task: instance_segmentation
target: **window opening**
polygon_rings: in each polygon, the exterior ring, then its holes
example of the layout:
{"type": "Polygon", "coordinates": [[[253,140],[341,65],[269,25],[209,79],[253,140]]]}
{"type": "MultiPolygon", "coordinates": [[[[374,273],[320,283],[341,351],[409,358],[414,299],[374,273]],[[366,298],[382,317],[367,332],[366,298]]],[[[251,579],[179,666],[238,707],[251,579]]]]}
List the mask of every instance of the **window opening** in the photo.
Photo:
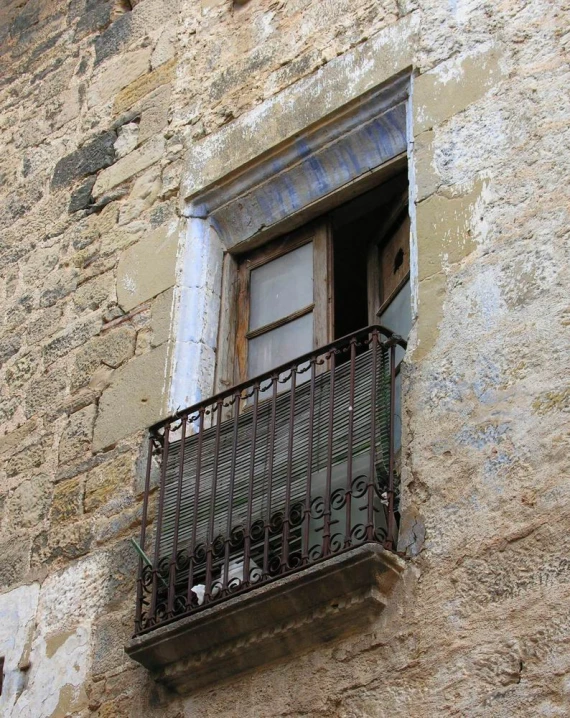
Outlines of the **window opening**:
{"type": "Polygon", "coordinates": [[[404,253],[402,249],[399,249],[396,255],[394,261],[394,265],[393,272],[395,275],[402,266],[404,262],[404,253]]]}
{"type": "Polygon", "coordinates": [[[4,676],[4,665],[5,659],[4,657],[0,657],[0,695],[2,695],[4,676]]]}

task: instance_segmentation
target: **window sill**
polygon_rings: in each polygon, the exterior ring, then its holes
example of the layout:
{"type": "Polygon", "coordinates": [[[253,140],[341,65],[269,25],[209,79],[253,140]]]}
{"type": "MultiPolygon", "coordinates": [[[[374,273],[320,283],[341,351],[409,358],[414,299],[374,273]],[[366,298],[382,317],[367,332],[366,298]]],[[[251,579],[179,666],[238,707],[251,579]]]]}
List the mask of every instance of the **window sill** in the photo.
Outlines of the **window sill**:
{"type": "Polygon", "coordinates": [[[218,682],[277,660],[366,628],[382,611],[394,586],[404,569],[405,561],[376,544],[365,544],[287,576],[132,639],[125,648],[128,655],[151,671],[154,679],[181,694],[218,682]]]}

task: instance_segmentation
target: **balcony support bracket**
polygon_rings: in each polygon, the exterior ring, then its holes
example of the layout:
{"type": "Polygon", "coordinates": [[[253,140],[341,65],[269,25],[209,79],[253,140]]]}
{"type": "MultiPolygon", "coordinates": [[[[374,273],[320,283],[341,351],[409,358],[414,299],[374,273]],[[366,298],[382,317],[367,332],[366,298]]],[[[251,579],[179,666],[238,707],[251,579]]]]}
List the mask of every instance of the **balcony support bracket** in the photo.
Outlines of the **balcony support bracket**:
{"type": "Polygon", "coordinates": [[[133,638],[124,649],[133,659],[149,669],[154,679],[181,695],[258,668],[280,659],[309,650],[367,628],[378,618],[404,569],[404,561],[378,544],[369,543],[346,551],[297,572],[209,606],[191,615],[133,638]]]}

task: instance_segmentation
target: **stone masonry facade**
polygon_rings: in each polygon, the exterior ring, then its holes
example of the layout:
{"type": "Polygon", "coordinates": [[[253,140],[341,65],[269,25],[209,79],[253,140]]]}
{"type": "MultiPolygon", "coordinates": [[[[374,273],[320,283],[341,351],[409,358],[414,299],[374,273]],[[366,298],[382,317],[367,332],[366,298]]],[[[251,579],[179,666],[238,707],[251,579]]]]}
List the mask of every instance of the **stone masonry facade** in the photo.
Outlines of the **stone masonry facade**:
{"type": "MultiPolygon", "coordinates": [[[[188,0],[3,0],[0,7],[0,652],[5,660],[0,712],[10,718],[241,716],[337,716],[341,718],[464,716],[566,716],[570,714],[570,535],[568,303],[570,164],[570,6],[563,0],[188,0]],[[404,372],[403,512],[400,548],[408,563],[403,578],[372,630],[181,698],[168,693],[122,651],[133,630],[137,557],[130,543],[140,527],[145,431],[171,410],[181,259],[186,248],[186,198],[276,145],[304,125],[302,117],[271,109],[299,99],[309,82],[332,106],[341,106],[359,83],[362,93],[404,71],[413,76],[409,139],[414,291],[417,313],[404,372]]],[[[216,345],[204,331],[193,338],[197,371],[187,382],[209,392],[216,345]]],[[[210,315],[220,302],[209,276],[194,287],[210,315]]]]}

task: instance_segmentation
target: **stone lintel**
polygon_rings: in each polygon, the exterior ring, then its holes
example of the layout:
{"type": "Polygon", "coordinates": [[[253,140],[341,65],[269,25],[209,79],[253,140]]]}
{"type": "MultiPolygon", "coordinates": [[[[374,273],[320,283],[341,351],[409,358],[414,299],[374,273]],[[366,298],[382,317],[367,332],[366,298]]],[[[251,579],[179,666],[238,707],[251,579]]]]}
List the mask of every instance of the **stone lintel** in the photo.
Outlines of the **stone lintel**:
{"type": "Polygon", "coordinates": [[[409,70],[413,63],[415,28],[415,17],[409,15],[390,25],[376,36],[327,64],[309,77],[300,80],[219,131],[191,147],[186,156],[186,171],[181,184],[182,198],[191,198],[300,133],[390,80],[409,70]]]}
{"type": "Polygon", "coordinates": [[[315,151],[312,146],[318,143],[301,137],[294,143],[295,155],[292,159],[292,166],[280,171],[284,163],[281,157],[270,165],[274,171],[265,181],[250,188],[248,192],[231,200],[210,215],[214,228],[228,250],[253,239],[265,240],[275,227],[281,233],[285,221],[298,224],[308,221],[310,215],[322,211],[322,205],[337,194],[360,179],[367,178],[388,162],[398,156],[404,156],[407,148],[406,129],[406,103],[402,101],[381,114],[351,128],[347,128],[345,133],[331,141],[329,130],[318,134],[329,138],[328,142],[315,151]]]}
{"type": "Polygon", "coordinates": [[[182,694],[231,677],[364,629],[376,619],[384,608],[394,586],[405,567],[404,561],[376,544],[366,544],[217,604],[131,640],[125,649],[132,658],[150,670],[155,680],[182,694]]]}

